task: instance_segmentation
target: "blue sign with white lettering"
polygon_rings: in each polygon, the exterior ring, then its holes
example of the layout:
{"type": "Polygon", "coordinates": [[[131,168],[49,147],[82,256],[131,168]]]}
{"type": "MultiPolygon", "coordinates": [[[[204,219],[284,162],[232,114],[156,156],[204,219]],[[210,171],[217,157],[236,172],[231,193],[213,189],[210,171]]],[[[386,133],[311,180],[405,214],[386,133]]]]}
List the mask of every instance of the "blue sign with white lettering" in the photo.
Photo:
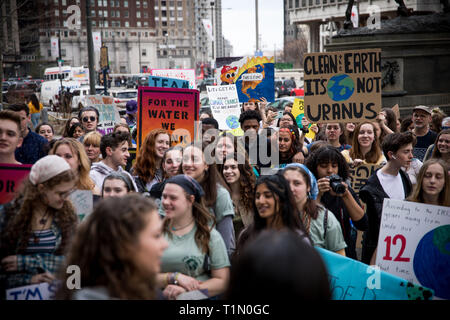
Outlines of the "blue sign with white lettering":
{"type": "Polygon", "coordinates": [[[151,87],[172,88],[182,88],[189,89],[189,81],[187,80],[183,80],[171,78],[162,77],[154,76],[149,76],[149,86],[151,87]]]}

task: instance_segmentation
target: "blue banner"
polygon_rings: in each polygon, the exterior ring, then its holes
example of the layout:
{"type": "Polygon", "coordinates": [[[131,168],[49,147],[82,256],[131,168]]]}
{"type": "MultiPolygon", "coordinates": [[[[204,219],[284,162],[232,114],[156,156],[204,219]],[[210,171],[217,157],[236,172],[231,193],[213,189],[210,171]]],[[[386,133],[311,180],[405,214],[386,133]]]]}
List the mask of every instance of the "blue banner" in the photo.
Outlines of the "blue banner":
{"type": "Polygon", "coordinates": [[[150,87],[171,88],[182,88],[189,89],[189,81],[187,80],[183,80],[171,78],[162,77],[154,76],[149,76],[149,85],[150,87]]]}
{"type": "Polygon", "coordinates": [[[394,275],[383,271],[375,266],[373,267],[360,262],[321,248],[316,247],[322,257],[328,271],[333,300],[431,300],[435,293],[432,290],[419,285],[414,284],[394,275]]]}

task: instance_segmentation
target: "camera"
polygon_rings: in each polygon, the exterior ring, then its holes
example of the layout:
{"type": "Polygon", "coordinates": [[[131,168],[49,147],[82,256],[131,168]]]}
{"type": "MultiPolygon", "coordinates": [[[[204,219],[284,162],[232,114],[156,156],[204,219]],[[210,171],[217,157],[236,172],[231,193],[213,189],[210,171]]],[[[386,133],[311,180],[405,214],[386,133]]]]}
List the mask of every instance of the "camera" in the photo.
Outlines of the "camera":
{"type": "Polygon", "coordinates": [[[344,194],[346,189],[345,185],[341,182],[343,182],[343,180],[340,176],[336,174],[333,174],[328,177],[330,181],[330,186],[333,191],[337,194],[344,194]]]}

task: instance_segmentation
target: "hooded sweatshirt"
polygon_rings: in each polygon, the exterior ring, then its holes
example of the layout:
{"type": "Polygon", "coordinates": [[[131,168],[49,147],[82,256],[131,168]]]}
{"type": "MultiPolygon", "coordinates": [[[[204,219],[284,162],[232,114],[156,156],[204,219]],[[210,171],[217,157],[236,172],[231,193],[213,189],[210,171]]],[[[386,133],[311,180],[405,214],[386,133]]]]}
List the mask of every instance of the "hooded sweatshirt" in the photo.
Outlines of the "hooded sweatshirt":
{"type": "MultiPolygon", "coordinates": [[[[112,168],[108,166],[101,161],[92,164],[90,172],[90,176],[91,178],[99,189],[102,190],[103,184],[104,179],[110,174],[117,171],[112,168]]],[[[127,172],[121,167],[119,166],[117,172],[123,172],[129,176],[135,190],[133,190],[137,192],[138,190],[135,182],[131,175],[127,172]]]]}

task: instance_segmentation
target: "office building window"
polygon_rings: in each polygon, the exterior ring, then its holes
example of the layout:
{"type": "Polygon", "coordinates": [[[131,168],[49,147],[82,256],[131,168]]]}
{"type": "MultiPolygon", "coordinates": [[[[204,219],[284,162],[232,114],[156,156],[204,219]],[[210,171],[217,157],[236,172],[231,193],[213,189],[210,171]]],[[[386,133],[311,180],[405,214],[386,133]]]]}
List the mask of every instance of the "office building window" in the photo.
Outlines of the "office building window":
{"type": "Polygon", "coordinates": [[[104,17],[108,17],[108,13],[105,9],[105,11],[103,11],[104,17]]]}
{"type": "Polygon", "coordinates": [[[147,54],[146,49],[142,49],[142,56],[146,56],[147,54]]]}
{"type": "Polygon", "coordinates": [[[141,27],[141,22],[139,21],[137,21],[137,27],[141,27]]]}
{"type": "Polygon", "coordinates": [[[120,2],[121,1],[117,0],[115,2],[116,6],[115,4],[116,7],[120,7],[120,2]]]}
{"type": "Polygon", "coordinates": [[[136,1],[136,8],[140,8],[140,1],[136,1]]]}
{"type": "Polygon", "coordinates": [[[104,27],[108,27],[108,21],[104,21],[104,27]]]}
{"type": "Polygon", "coordinates": [[[103,1],[102,0],[98,0],[98,6],[101,7],[103,3],[103,1]]]}
{"type": "Polygon", "coordinates": [[[128,1],[124,1],[124,7],[126,7],[127,9],[128,5],[128,1]]]}
{"type": "Polygon", "coordinates": [[[148,18],[148,12],[144,12],[143,15],[144,18],[148,18]]]}
{"type": "Polygon", "coordinates": [[[125,27],[129,27],[129,21],[125,21],[125,27]]]}
{"type": "Polygon", "coordinates": [[[128,11],[124,11],[124,17],[128,18],[129,16],[129,12],[128,11]]]}
{"type": "Polygon", "coordinates": [[[91,17],[95,17],[96,15],[96,11],[95,10],[91,10],[91,17]]]}
{"type": "Polygon", "coordinates": [[[143,24],[144,27],[148,27],[148,22],[146,21],[144,21],[143,24]]]}
{"type": "Polygon", "coordinates": [[[141,15],[140,11],[137,11],[136,13],[136,17],[139,18],[141,17],[141,15]]]}
{"type": "Polygon", "coordinates": [[[62,5],[65,6],[67,5],[67,1],[66,0],[62,0],[62,5]]]}
{"type": "Polygon", "coordinates": [[[111,0],[110,2],[110,6],[113,7],[114,7],[115,2],[113,1],[115,0],[111,0]]]}
{"type": "Polygon", "coordinates": [[[111,17],[115,17],[115,11],[111,11],[111,17]]]}
{"type": "Polygon", "coordinates": [[[99,17],[103,17],[103,12],[104,11],[100,10],[99,9],[98,14],[99,17]]]}
{"type": "Polygon", "coordinates": [[[59,10],[55,10],[55,16],[59,16],[59,10]]]}
{"type": "Polygon", "coordinates": [[[116,17],[119,18],[120,18],[120,12],[118,9],[116,12],[116,17]]]}
{"type": "Polygon", "coordinates": [[[107,0],[103,0],[103,6],[106,7],[107,7],[108,3],[108,1],[107,0]]]}
{"type": "Polygon", "coordinates": [[[143,1],[143,8],[148,8],[148,2],[147,1],[143,1]]]}

